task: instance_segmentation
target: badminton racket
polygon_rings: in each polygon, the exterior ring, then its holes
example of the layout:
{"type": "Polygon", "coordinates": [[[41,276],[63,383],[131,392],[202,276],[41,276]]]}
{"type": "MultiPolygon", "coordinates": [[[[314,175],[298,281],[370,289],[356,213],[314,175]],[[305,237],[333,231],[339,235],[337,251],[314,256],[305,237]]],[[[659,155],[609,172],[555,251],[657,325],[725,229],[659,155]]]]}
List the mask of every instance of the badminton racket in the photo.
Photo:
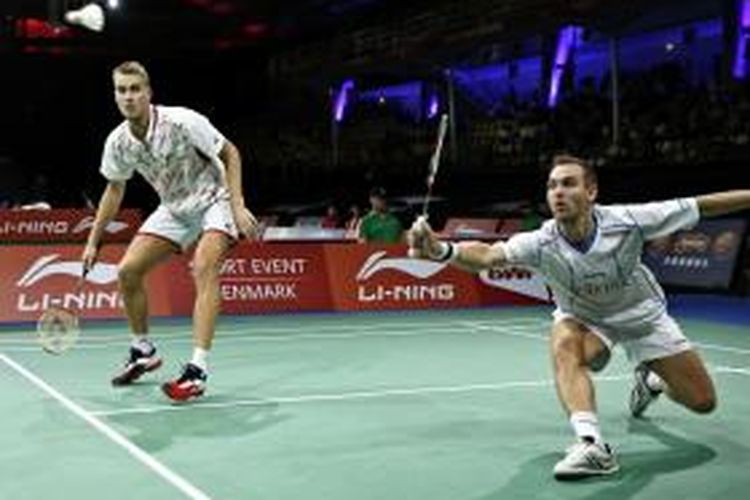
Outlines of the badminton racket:
{"type": "Polygon", "coordinates": [[[427,190],[422,207],[421,216],[426,220],[428,217],[428,212],[429,204],[432,194],[433,188],[440,164],[440,160],[448,124],[448,114],[442,114],[439,125],[438,132],[437,142],[429,163],[428,175],[426,180],[427,190]]]}
{"type": "MultiPolygon", "coordinates": [[[[50,306],[43,311],[37,322],[37,331],[38,341],[44,351],[51,354],[58,355],[62,354],[74,346],[80,334],[80,327],[78,313],[74,308],[61,306],[50,306]]],[[[74,294],[78,294],[82,290],[88,270],[84,270],[79,278],[74,290],[74,294]]]]}
{"type": "Polygon", "coordinates": [[[416,247],[422,246],[425,235],[429,228],[427,224],[429,205],[432,195],[434,185],[440,164],[440,160],[441,156],[448,124],[448,114],[443,114],[440,119],[437,140],[434,150],[429,162],[428,173],[426,180],[427,191],[423,203],[421,213],[418,217],[412,229],[409,233],[409,246],[408,255],[411,257],[417,257],[420,255],[416,247]]]}

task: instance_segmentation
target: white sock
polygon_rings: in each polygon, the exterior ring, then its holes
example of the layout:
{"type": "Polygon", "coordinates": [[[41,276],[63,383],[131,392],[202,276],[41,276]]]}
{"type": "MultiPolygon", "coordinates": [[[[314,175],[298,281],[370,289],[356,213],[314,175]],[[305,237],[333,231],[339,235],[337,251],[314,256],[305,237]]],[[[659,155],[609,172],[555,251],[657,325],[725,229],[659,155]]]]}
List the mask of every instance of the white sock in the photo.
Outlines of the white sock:
{"type": "Polygon", "coordinates": [[[193,356],[190,363],[200,368],[204,371],[207,371],[207,359],[208,351],[205,349],[199,347],[195,347],[193,352],[193,356]]]}
{"type": "Polygon", "coordinates": [[[146,334],[133,334],[131,342],[131,347],[135,348],[145,354],[150,354],[154,349],[154,345],[146,334]]]}
{"type": "Polygon", "coordinates": [[[654,391],[661,392],[666,388],[666,384],[664,382],[657,374],[650,370],[646,379],[646,384],[650,389],[654,391]]]}
{"type": "Polygon", "coordinates": [[[603,443],[599,427],[598,419],[595,413],[591,412],[582,411],[580,412],[573,412],[570,417],[570,422],[578,438],[582,440],[592,440],[596,443],[603,443]]]}

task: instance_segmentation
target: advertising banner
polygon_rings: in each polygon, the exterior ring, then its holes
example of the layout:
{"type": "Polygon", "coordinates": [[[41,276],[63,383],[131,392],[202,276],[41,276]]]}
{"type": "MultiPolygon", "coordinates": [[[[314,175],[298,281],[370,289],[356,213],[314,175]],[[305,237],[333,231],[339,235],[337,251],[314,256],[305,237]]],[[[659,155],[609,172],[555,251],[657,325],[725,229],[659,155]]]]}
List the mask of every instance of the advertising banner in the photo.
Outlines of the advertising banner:
{"type": "Polygon", "coordinates": [[[712,289],[728,289],[731,285],[731,280],[735,270],[746,228],[746,222],[741,219],[715,219],[702,221],[692,230],[679,232],[650,242],[645,249],[643,261],[654,273],[660,283],[667,285],[712,289]]]}
{"type": "MultiPolygon", "coordinates": [[[[126,245],[108,245],[103,248],[97,266],[87,275],[81,290],[76,290],[81,276],[82,265],[80,258],[82,248],[78,245],[60,246],[0,246],[0,282],[3,292],[0,296],[0,321],[36,321],[43,310],[51,306],[60,306],[76,310],[81,318],[123,318],[120,295],[117,284],[117,264],[125,250],[126,245]]],[[[164,293],[163,285],[168,278],[161,269],[156,271],[147,280],[151,313],[158,316],[171,315],[168,295],[164,293]]]]}
{"type": "Polygon", "coordinates": [[[368,245],[344,246],[331,245],[326,248],[329,264],[330,285],[336,310],[426,309],[472,307],[505,303],[528,304],[548,302],[549,295],[542,279],[529,271],[513,270],[492,270],[476,275],[459,270],[444,263],[410,259],[406,255],[406,248],[401,245],[378,246],[368,245]]]}
{"type": "Polygon", "coordinates": [[[466,307],[478,305],[478,293],[472,276],[452,268],[446,264],[407,258],[404,246],[392,246],[356,245],[352,246],[331,246],[326,249],[328,260],[332,264],[329,268],[330,285],[336,310],[422,309],[431,308],[466,307]]]}
{"type": "MultiPolygon", "coordinates": [[[[9,210],[1,209],[0,214],[0,244],[15,243],[68,243],[85,242],[93,223],[95,214],[94,210],[76,209],[29,210],[9,210]]],[[[140,211],[133,209],[125,209],[120,211],[117,217],[105,228],[104,241],[112,243],[118,242],[123,243],[129,242],[137,231],[141,224],[140,211]]]]}
{"type": "MultiPolygon", "coordinates": [[[[294,311],[328,311],[333,310],[327,276],[327,267],[324,257],[323,245],[313,244],[290,245],[284,244],[266,244],[243,242],[236,246],[222,264],[220,272],[220,292],[222,299],[222,312],[230,314],[294,311]]],[[[170,277],[166,286],[174,314],[187,315],[191,313],[195,293],[189,256],[182,256],[169,262],[167,273],[170,277]]]]}
{"type": "MultiPolygon", "coordinates": [[[[493,270],[476,275],[461,271],[442,263],[408,259],[403,245],[307,244],[275,244],[243,242],[235,246],[220,267],[220,288],[223,314],[247,314],[277,312],[380,310],[454,308],[501,304],[529,304],[547,302],[550,297],[542,280],[529,271],[515,268],[493,270]]],[[[44,309],[52,305],[77,309],[81,318],[123,318],[121,297],[117,287],[118,275],[117,264],[126,250],[126,245],[104,245],[97,265],[87,276],[82,290],[75,290],[81,275],[81,245],[24,245],[0,246],[0,285],[5,292],[0,297],[0,322],[35,321],[44,309]]],[[[192,255],[177,256],[160,265],[149,275],[146,283],[150,314],[154,316],[188,316],[192,314],[195,294],[191,261],[192,255]]]]}

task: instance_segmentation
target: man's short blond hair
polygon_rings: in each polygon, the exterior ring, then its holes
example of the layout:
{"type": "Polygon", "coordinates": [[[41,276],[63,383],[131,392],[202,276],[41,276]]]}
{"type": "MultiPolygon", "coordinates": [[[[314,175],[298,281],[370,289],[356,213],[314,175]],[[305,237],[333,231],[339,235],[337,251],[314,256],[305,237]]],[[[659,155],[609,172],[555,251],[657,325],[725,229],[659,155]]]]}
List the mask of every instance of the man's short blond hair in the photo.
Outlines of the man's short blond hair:
{"type": "Polygon", "coordinates": [[[150,78],[148,73],[144,65],[137,61],[127,61],[122,63],[115,67],[112,73],[114,77],[115,74],[130,75],[137,75],[141,77],[146,85],[150,88],[150,78]]]}

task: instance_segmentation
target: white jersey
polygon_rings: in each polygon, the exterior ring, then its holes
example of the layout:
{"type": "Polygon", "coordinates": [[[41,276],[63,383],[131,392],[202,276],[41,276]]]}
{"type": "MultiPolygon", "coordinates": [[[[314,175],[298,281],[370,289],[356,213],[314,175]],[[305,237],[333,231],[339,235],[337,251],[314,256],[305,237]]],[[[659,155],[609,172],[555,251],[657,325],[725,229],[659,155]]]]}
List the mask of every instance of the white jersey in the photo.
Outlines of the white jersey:
{"type": "Polygon", "coordinates": [[[663,291],[652,274],[641,261],[642,250],[645,242],[695,225],[699,219],[699,210],[695,198],[643,204],[614,206],[595,206],[593,212],[596,223],[596,233],[590,247],[585,251],[578,250],[563,237],[555,220],[546,221],[541,228],[535,231],[517,234],[504,244],[509,263],[529,266],[544,275],[553,293],[559,311],[595,325],[606,325],[627,339],[641,334],[643,323],[654,321],[665,312],[666,303],[663,291]]]}
{"type": "Polygon", "coordinates": [[[137,139],[132,133],[126,120],[112,131],[106,140],[100,170],[104,177],[111,181],[124,181],[130,179],[134,171],[138,172],[154,187],[160,198],[161,204],[178,217],[190,217],[203,211],[216,201],[230,198],[224,180],[224,166],[218,155],[227,140],[204,116],[187,108],[152,105],[150,112],[149,130],[143,141],[137,139]]]}

